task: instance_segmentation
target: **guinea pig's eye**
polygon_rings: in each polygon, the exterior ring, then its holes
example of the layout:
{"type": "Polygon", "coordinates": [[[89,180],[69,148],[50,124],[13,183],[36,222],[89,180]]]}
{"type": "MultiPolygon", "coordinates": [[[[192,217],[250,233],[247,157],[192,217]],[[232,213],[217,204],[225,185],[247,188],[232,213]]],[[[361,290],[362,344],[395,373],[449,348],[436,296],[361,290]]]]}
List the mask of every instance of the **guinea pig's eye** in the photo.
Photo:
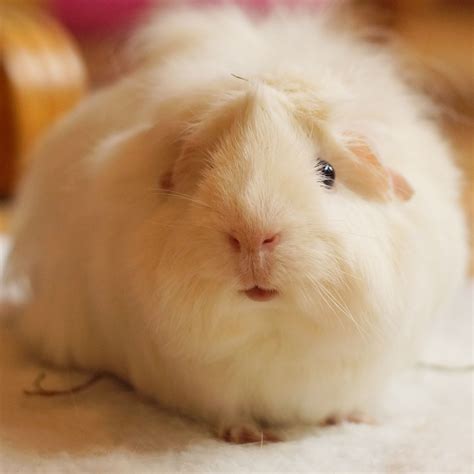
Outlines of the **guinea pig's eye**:
{"type": "Polygon", "coordinates": [[[317,171],[321,174],[323,178],[322,181],[323,185],[327,187],[327,188],[331,188],[334,184],[336,176],[335,170],[331,164],[323,160],[318,159],[318,162],[316,167],[317,171]]]}

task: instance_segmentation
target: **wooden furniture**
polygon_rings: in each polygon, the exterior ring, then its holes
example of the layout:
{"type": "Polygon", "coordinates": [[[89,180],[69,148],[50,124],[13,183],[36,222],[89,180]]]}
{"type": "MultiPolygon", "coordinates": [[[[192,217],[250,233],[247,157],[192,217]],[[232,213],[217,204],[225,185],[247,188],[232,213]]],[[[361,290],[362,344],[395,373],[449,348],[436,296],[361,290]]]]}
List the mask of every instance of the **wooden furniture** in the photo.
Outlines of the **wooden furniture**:
{"type": "Polygon", "coordinates": [[[0,1],[0,197],[10,196],[21,173],[27,165],[28,153],[42,132],[49,127],[81,98],[86,88],[86,74],[80,54],[68,33],[57,22],[38,7],[28,6],[28,2],[4,2],[0,1]]]}

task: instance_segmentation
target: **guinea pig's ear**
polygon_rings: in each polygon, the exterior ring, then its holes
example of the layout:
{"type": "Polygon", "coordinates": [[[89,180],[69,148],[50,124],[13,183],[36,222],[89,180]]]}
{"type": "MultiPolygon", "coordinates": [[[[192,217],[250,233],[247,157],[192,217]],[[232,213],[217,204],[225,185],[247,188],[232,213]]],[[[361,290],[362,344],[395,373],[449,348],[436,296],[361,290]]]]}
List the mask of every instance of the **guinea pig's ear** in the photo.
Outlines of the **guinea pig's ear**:
{"type": "Polygon", "coordinates": [[[365,138],[351,133],[345,133],[345,146],[351,155],[349,161],[344,163],[345,179],[347,185],[355,191],[371,199],[383,201],[387,201],[394,198],[404,201],[409,200],[415,192],[407,180],[401,175],[394,170],[383,165],[377,157],[365,138]]]}

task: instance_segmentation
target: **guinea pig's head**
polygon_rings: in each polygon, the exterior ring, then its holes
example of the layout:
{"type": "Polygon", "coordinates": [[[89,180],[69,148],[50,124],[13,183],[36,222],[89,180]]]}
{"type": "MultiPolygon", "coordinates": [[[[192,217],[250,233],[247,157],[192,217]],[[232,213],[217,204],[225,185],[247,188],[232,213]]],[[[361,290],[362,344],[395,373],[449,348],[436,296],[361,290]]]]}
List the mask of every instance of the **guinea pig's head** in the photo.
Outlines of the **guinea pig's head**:
{"type": "Polygon", "coordinates": [[[389,252],[390,240],[384,210],[392,201],[401,206],[411,195],[411,187],[398,173],[383,166],[364,138],[348,131],[339,134],[331,130],[330,111],[314,97],[310,104],[277,87],[260,82],[246,85],[213,101],[186,127],[179,154],[169,171],[161,177],[161,189],[169,195],[168,200],[180,205],[178,229],[174,228],[172,266],[181,269],[180,288],[193,299],[195,307],[212,302],[231,311],[300,312],[317,320],[339,312],[341,317],[352,317],[349,305],[362,299],[361,293],[370,291],[366,275],[372,265],[389,252]]]}

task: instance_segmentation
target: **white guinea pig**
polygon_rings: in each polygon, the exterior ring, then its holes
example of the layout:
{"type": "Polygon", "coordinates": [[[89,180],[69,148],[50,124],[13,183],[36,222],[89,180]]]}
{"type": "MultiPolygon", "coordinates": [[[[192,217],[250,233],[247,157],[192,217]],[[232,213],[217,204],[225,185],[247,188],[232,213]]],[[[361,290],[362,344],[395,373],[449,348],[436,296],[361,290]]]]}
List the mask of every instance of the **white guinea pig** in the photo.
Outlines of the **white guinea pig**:
{"type": "Polygon", "coordinates": [[[275,15],[264,19],[250,19],[235,9],[172,12],[150,21],[137,42],[143,65],[116,84],[91,96],[44,139],[36,152],[19,197],[7,274],[8,281],[22,285],[28,296],[18,320],[18,331],[42,358],[59,365],[114,373],[165,407],[208,421],[224,439],[236,442],[278,439],[273,427],[351,417],[371,409],[392,374],[411,360],[431,314],[447,303],[464,276],[467,249],[465,226],[459,204],[460,177],[445,141],[427,116],[427,105],[404,84],[391,57],[331,24],[326,16],[275,15]]]}

